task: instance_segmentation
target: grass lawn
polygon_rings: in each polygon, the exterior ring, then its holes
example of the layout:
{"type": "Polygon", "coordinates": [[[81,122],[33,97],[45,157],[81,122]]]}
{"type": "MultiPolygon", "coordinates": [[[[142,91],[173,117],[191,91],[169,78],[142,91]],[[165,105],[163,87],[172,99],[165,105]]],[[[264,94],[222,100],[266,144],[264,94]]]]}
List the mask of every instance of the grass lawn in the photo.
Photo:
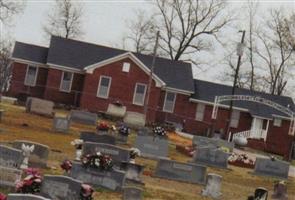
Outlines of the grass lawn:
{"type": "MultiPolygon", "coordinates": [[[[79,137],[79,132],[83,130],[95,131],[95,127],[86,126],[79,124],[72,124],[68,134],[56,133],[52,131],[52,126],[53,120],[50,118],[42,117],[37,115],[26,113],[24,107],[4,104],[0,104],[0,108],[5,109],[4,119],[0,125],[0,142],[5,144],[17,139],[35,141],[47,145],[51,148],[48,164],[50,168],[42,171],[46,174],[62,174],[59,164],[66,158],[73,159],[75,153],[74,148],[69,144],[72,140],[79,137]],[[21,126],[27,123],[27,127],[21,126]]],[[[208,173],[217,173],[223,177],[222,186],[223,200],[246,200],[247,196],[254,193],[255,188],[260,187],[264,187],[271,191],[273,190],[273,184],[276,179],[256,176],[249,173],[253,170],[230,166],[230,170],[225,170],[208,168],[208,173]]],[[[142,176],[145,183],[144,195],[144,199],[151,200],[153,199],[164,200],[168,199],[179,200],[209,199],[200,195],[201,189],[205,186],[156,178],[149,176],[142,176]]],[[[118,200],[122,198],[121,194],[101,189],[97,189],[95,195],[95,200],[118,200]]],[[[175,146],[172,142],[169,146],[169,157],[174,160],[185,162],[191,159],[175,151],[175,146]]],[[[146,171],[151,172],[156,168],[156,161],[141,158],[137,158],[137,163],[144,165],[146,171]]],[[[295,199],[295,178],[289,178],[287,182],[288,188],[289,199],[295,199]]],[[[132,133],[127,144],[123,147],[131,147],[136,135],[132,133]]],[[[56,110],[57,113],[66,113],[66,111],[56,110]]]]}

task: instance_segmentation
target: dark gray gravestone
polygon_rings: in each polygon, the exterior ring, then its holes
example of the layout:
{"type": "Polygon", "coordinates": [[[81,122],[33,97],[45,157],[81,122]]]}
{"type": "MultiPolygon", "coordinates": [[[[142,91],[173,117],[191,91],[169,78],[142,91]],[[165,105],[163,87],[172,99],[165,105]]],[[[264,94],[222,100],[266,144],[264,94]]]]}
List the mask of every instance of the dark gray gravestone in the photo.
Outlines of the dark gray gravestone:
{"type": "Polygon", "coordinates": [[[1,145],[0,146],[0,166],[14,168],[20,168],[21,165],[24,159],[23,152],[17,149],[1,145]]]}
{"type": "Polygon", "coordinates": [[[193,156],[192,162],[194,163],[203,165],[208,166],[220,168],[227,168],[228,164],[228,160],[229,154],[222,151],[222,150],[214,148],[200,147],[201,148],[197,148],[193,156]]]}
{"type": "Polygon", "coordinates": [[[130,154],[129,150],[119,147],[112,145],[100,143],[88,142],[84,142],[83,144],[82,151],[82,155],[91,154],[93,154],[97,152],[100,152],[111,156],[115,164],[117,164],[123,162],[129,162],[130,158],[130,154]]]}
{"type": "Polygon", "coordinates": [[[105,135],[107,134],[102,135],[99,135],[93,132],[81,132],[80,135],[80,139],[84,141],[84,142],[88,142],[103,143],[108,144],[115,145],[115,141],[116,141],[115,137],[111,135],[105,135]]]}
{"type": "Polygon", "coordinates": [[[31,194],[9,194],[7,198],[7,200],[51,200],[49,199],[44,197],[31,194]]]}
{"type": "Polygon", "coordinates": [[[114,169],[109,171],[102,171],[98,169],[94,168],[87,168],[83,167],[80,163],[74,162],[72,166],[72,168],[69,175],[74,178],[83,182],[91,185],[95,187],[100,187],[109,189],[115,191],[120,191],[122,188],[124,184],[125,180],[125,173],[122,171],[114,169]]]}
{"type": "Polygon", "coordinates": [[[116,142],[120,144],[127,144],[128,138],[128,136],[120,134],[119,132],[116,136],[116,142]]]}
{"type": "Polygon", "coordinates": [[[137,182],[139,182],[141,183],[142,181],[140,177],[143,172],[144,168],[144,166],[137,164],[130,163],[124,162],[123,162],[120,167],[121,170],[126,172],[126,179],[137,182]]]}
{"type": "Polygon", "coordinates": [[[141,188],[129,186],[128,187],[124,187],[123,192],[123,200],[140,200],[142,199],[142,195],[143,191],[141,188]]]}
{"type": "Polygon", "coordinates": [[[258,175],[274,177],[279,178],[286,179],[288,178],[289,168],[290,164],[286,162],[278,160],[277,159],[273,161],[271,159],[265,158],[256,158],[254,173],[254,174],[258,175]]]}
{"type": "Polygon", "coordinates": [[[29,167],[43,167],[43,168],[47,167],[47,162],[49,154],[49,147],[45,145],[38,143],[30,141],[22,140],[17,140],[12,143],[12,146],[17,149],[21,150],[22,144],[29,145],[29,146],[34,145],[34,150],[31,154],[29,158],[29,167]]]}
{"type": "Polygon", "coordinates": [[[97,114],[89,112],[77,110],[71,110],[70,116],[70,120],[74,122],[76,122],[88,125],[96,125],[97,121],[97,114]]]}
{"type": "Polygon", "coordinates": [[[228,142],[228,141],[216,138],[212,138],[200,136],[194,136],[193,139],[193,146],[196,146],[197,148],[202,147],[210,147],[214,148],[225,147],[232,151],[234,147],[234,143],[232,142],[228,142]]]}
{"type": "Polygon", "coordinates": [[[70,120],[66,117],[56,117],[55,115],[53,122],[53,130],[57,132],[67,133],[69,129],[70,125],[70,120]]]}
{"type": "Polygon", "coordinates": [[[63,176],[45,175],[42,183],[41,190],[41,195],[47,198],[51,198],[53,200],[78,200],[80,197],[81,186],[82,184],[80,181],[73,179],[69,177],[63,176]]]}
{"type": "Polygon", "coordinates": [[[180,181],[188,182],[191,183],[204,184],[206,180],[206,167],[198,165],[186,163],[182,163],[170,160],[160,159],[158,162],[155,172],[155,176],[158,177],[175,180],[180,181]]]}
{"type": "Polygon", "coordinates": [[[156,137],[145,135],[138,135],[137,138],[136,136],[135,147],[139,149],[143,157],[156,158],[166,158],[168,155],[168,141],[166,138],[156,137]]]}
{"type": "Polygon", "coordinates": [[[4,167],[0,166],[0,186],[15,187],[15,184],[16,182],[21,180],[22,175],[22,171],[14,168],[4,167]]]}
{"type": "Polygon", "coordinates": [[[148,129],[150,128],[144,127],[139,129],[137,134],[143,136],[153,135],[152,134],[152,130],[148,129]]]}

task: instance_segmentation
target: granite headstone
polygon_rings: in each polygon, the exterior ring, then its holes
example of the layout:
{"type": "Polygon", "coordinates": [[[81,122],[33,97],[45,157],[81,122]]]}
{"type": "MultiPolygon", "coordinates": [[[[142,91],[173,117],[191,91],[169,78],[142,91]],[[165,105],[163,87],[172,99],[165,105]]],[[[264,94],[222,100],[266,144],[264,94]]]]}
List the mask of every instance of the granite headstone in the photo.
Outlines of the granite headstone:
{"type": "Polygon", "coordinates": [[[167,138],[163,137],[154,136],[146,135],[137,135],[135,143],[135,147],[139,149],[143,157],[154,158],[158,159],[163,158],[165,158],[164,159],[168,157],[168,142],[167,138]]]}
{"type": "Polygon", "coordinates": [[[7,200],[51,200],[49,199],[41,196],[30,194],[21,194],[17,193],[15,194],[10,194],[7,196],[7,200]]]}
{"type": "Polygon", "coordinates": [[[275,159],[276,160],[272,160],[267,158],[256,158],[255,166],[254,170],[254,174],[264,176],[276,177],[277,178],[286,179],[288,178],[289,168],[290,164],[287,162],[275,159]]]}
{"type": "Polygon", "coordinates": [[[82,148],[82,155],[93,154],[97,152],[100,152],[111,156],[115,164],[119,164],[122,162],[129,162],[130,158],[130,151],[127,149],[122,148],[117,146],[101,143],[88,142],[84,142],[82,148]]]}
{"type": "Polygon", "coordinates": [[[22,174],[22,170],[21,170],[14,168],[8,167],[4,167],[0,166],[0,186],[11,187],[15,187],[15,183],[21,180],[22,174]]]}
{"type": "Polygon", "coordinates": [[[143,190],[143,189],[137,187],[131,186],[127,186],[129,187],[124,187],[123,192],[123,200],[141,200],[143,195],[142,196],[143,190]]]}
{"type": "Polygon", "coordinates": [[[158,177],[174,180],[187,182],[190,183],[204,184],[206,180],[206,167],[198,165],[186,163],[183,163],[170,160],[160,159],[157,164],[157,166],[155,172],[155,176],[158,177]]]}
{"type": "Polygon", "coordinates": [[[194,163],[203,165],[208,166],[220,168],[227,168],[228,166],[228,160],[229,154],[219,149],[217,149],[213,147],[200,147],[199,149],[198,147],[194,153],[192,161],[194,163]]]}
{"type": "Polygon", "coordinates": [[[24,159],[24,157],[22,151],[15,148],[8,147],[3,145],[0,145],[0,166],[14,168],[20,168],[21,165],[24,159]]]}
{"type": "Polygon", "coordinates": [[[86,142],[103,143],[113,145],[115,145],[116,141],[115,137],[111,135],[107,135],[107,134],[100,135],[94,132],[81,132],[80,135],[80,139],[84,141],[85,142],[86,142]]]}
{"type": "Polygon", "coordinates": [[[57,132],[67,133],[69,129],[70,125],[70,120],[66,117],[59,117],[55,116],[53,122],[53,130],[57,132]]]}
{"type": "Polygon", "coordinates": [[[96,125],[97,123],[97,114],[85,111],[75,110],[71,110],[70,116],[70,120],[74,122],[76,122],[88,125],[96,125]]]}
{"type": "Polygon", "coordinates": [[[64,176],[50,175],[45,175],[42,183],[41,190],[41,195],[47,198],[51,198],[53,200],[77,200],[80,198],[80,194],[82,182],[79,181],[69,177],[64,176]]]}
{"type": "Polygon", "coordinates": [[[83,167],[80,163],[74,162],[73,163],[72,168],[69,175],[73,178],[74,178],[83,182],[84,183],[89,184],[95,187],[100,187],[115,191],[120,191],[122,188],[124,184],[125,180],[125,173],[122,171],[114,169],[109,171],[101,171],[97,169],[89,167],[87,168],[83,167]]]}
{"type": "Polygon", "coordinates": [[[34,150],[31,154],[29,158],[29,167],[40,167],[44,168],[47,167],[47,162],[49,155],[49,147],[46,145],[45,145],[35,142],[23,140],[17,140],[12,143],[12,146],[17,149],[21,149],[23,144],[31,146],[34,145],[34,150]]]}

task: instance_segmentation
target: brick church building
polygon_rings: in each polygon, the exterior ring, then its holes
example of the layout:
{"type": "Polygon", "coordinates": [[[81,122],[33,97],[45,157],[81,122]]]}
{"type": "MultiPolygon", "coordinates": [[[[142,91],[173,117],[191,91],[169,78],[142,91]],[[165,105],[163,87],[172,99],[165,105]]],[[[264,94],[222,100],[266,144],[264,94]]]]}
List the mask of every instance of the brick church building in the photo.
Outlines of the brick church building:
{"type": "MultiPolygon", "coordinates": [[[[24,43],[16,42],[12,56],[13,65],[11,85],[7,95],[23,99],[30,96],[46,99],[58,103],[73,105],[92,112],[106,112],[109,104],[119,101],[130,111],[143,113],[146,99],[152,60],[152,56],[146,55],[79,41],[52,36],[49,47],[43,47],[24,43]]],[[[187,133],[205,135],[214,123],[214,128],[221,131],[225,130],[229,113],[229,102],[222,102],[219,106],[216,120],[212,120],[212,113],[216,97],[231,94],[232,87],[205,81],[193,78],[191,64],[179,61],[174,61],[157,56],[153,75],[150,96],[148,103],[148,114],[146,118],[148,122],[171,122],[181,124],[187,133]]],[[[292,118],[284,112],[269,106],[249,101],[234,101],[232,118],[230,122],[230,131],[234,134],[248,132],[249,146],[285,156],[290,155],[294,138],[294,133],[291,122],[292,118]]],[[[283,106],[291,112],[295,111],[294,103],[290,97],[278,96],[237,88],[235,94],[262,98],[283,106]]]]}

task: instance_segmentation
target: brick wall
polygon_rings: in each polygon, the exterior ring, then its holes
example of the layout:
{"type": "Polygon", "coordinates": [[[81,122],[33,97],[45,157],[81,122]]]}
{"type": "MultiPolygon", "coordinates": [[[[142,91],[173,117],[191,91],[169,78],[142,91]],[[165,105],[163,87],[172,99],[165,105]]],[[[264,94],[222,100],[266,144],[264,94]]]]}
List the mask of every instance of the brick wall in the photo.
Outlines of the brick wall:
{"type": "MultiPolygon", "coordinates": [[[[118,100],[122,102],[124,106],[127,106],[127,110],[136,112],[143,113],[144,107],[133,104],[133,97],[136,83],[142,83],[148,85],[149,79],[149,75],[147,74],[131,60],[128,58],[112,63],[94,70],[93,74],[86,74],[84,85],[83,92],[81,99],[81,107],[94,112],[107,111],[108,105],[118,100]],[[107,99],[96,97],[100,77],[101,75],[108,76],[112,78],[109,92],[109,96],[107,99]],[[122,70],[123,62],[127,62],[131,63],[129,72],[123,72],[122,70]]],[[[155,110],[157,109],[161,90],[160,88],[155,87],[155,82],[153,81],[150,95],[149,104],[148,121],[153,121],[155,118],[155,110]]]]}
{"type": "Polygon", "coordinates": [[[70,92],[66,92],[60,91],[60,87],[62,75],[63,71],[56,69],[49,69],[48,73],[46,89],[44,95],[45,99],[53,101],[57,103],[61,103],[71,105],[79,106],[81,93],[83,87],[84,77],[86,75],[75,73],[74,74],[71,90],[70,92]]]}
{"type": "Polygon", "coordinates": [[[48,71],[48,69],[43,67],[39,67],[38,70],[37,78],[36,82],[36,86],[27,86],[24,84],[27,68],[28,65],[23,63],[14,62],[12,68],[12,78],[10,87],[8,92],[7,95],[19,98],[24,101],[27,96],[39,97],[37,98],[43,98],[43,96],[45,89],[48,71]]]}

